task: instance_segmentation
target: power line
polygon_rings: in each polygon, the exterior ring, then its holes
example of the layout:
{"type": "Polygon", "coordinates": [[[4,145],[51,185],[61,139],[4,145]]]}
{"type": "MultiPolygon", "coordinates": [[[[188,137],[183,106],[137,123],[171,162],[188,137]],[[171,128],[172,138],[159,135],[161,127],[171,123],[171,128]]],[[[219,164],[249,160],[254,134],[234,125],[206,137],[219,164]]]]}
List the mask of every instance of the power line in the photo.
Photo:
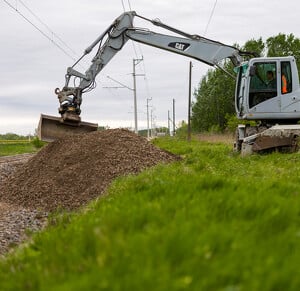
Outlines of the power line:
{"type": "MultiPolygon", "coordinates": [[[[143,60],[142,65],[143,63],[144,78],[145,84],[147,95],[147,99],[148,99],[152,100],[152,96],[150,97],[149,83],[148,82],[146,71],[145,61],[144,61],[142,48],[140,44],[141,43],[137,43],[137,44],[139,51],[140,55],[141,53],[141,57],[143,60]]],[[[137,50],[136,50],[134,42],[131,43],[133,43],[133,47],[136,55],[137,57],[137,50]]],[[[131,11],[132,11],[132,9],[131,5],[130,0],[128,0],[128,4],[131,11]]]]}
{"type": "MultiPolygon", "coordinates": [[[[147,99],[153,100],[152,99],[152,97],[150,97],[150,93],[148,80],[146,76],[146,72],[145,63],[143,60],[142,64],[143,62],[144,79],[146,87],[147,95],[147,99]]],[[[131,41],[136,59],[143,59],[143,54],[142,49],[140,44],[138,42],[137,44],[141,57],[138,57],[138,55],[136,47],[134,41],[131,41]]],[[[121,0],[122,5],[124,13],[126,10],[125,5],[123,0],[121,0]]],[[[127,0],[128,5],[131,11],[132,11],[132,9],[131,5],[130,0],[127,0]]]]}
{"type": "MultiPolygon", "coordinates": [[[[133,48],[136,59],[139,59],[140,57],[138,55],[135,43],[133,42],[135,41],[131,41],[133,48]]],[[[124,13],[126,10],[125,5],[123,0],[121,0],[122,5],[124,13]]],[[[131,12],[132,10],[132,9],[131,5],[130,0],[126,1],[128,2],[128,5],[131,12]]],[[[141,52],[141,49],[139,45],[138,43],[138,45],[141,52]]],[[[142,53],[141,55],[143,55],[142,53]]]]}
{"type": "Polygon", "coordinates": [[[131,4],[130,5],[130,0],[128,0],[128,4],[130,9],[130,11],[132,11],[131,4]]]}
{"type": "Polygon", "coordinates": [[[51,29],[48,25],[41,20],[41,18],[36,15],[22,0],[18,0],[40,23],[55,37],[67,48],[76,56],[78,57],[78,54],[63,40],[54,32],[51,29]]]}
{"type": "Polygon", "coordinates": [[[217,0],[215,2],[212,10],[207,24],[204,32],[204,37],[206,35],[208,28],[214,13],[216,7],[217,1],[217,0]]]}
{"type": "Polygon", "coordinates": [[[124,13],[126,11],[125,6],[123,0],[121,0],[123,8],[124,13]]]}
{"type": "Polygon", "coordinates": [[[42,30],[36,25],[31,21],[23,14],[16,8],[6,0],[3,0],[8,6],[19,14],[24,20],[30,24],[46,38],[62,51],[62,52],[74,61],[76,61],[76,59],[72,56],[63,48],[56,42],[50,37],[42,30]]]}
{"type": "MultiPolygon", "coordinates": [[[[137,59],[139,59],[136,48],[135,44],[132,40],[132,43],[135,55],[137,59]]],[[[128,5],[131,12],[132,10],[132,9],[131,5],[130,0],[128,0],[128,5]]],[[[139,47],[139,44],[138,45],[139,47]]]]}

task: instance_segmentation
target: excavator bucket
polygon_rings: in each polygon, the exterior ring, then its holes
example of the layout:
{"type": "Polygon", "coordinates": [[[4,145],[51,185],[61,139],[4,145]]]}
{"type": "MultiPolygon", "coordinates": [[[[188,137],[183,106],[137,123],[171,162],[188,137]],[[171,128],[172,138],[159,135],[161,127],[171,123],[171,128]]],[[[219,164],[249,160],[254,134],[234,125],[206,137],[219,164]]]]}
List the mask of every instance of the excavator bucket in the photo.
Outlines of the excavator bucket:
{"type": "Polygon", "coordinates": [[[60,117],[51,116],[42,114],[41,115],[38,127],[38,136],[41,141],[51,142],[57,139],[62,138],[68,135],[87,133],[92,131],[96,131],[99,124],[80,121],[80,122],[65,121],[60,117]]]}

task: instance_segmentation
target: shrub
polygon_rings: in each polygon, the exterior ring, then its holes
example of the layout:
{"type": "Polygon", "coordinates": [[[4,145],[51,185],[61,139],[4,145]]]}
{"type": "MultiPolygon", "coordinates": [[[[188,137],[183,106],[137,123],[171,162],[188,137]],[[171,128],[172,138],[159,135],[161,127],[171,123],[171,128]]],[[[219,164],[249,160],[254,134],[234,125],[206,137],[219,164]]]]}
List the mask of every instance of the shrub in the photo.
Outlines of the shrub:
{"type": "Polygon", "coordinates": [[[35,148],[39,148],[43,147],[46,143],[42,141],[37,137],[33,137],[35,138],[30,142],[34,145],[35,148]]]}

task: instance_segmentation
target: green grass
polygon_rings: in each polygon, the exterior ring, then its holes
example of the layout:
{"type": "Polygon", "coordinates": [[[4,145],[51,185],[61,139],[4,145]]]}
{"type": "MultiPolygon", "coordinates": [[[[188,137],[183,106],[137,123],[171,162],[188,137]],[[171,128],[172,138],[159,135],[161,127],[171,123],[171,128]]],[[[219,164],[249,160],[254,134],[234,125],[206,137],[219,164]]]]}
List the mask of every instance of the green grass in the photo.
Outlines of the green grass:
{"type": "Polygon", "coordinates": [[[222,144],[211,144],[203,142],[187,142],[169,139],[161,139],[155,142],[162,147],[183,156],[183,161],[167,165],[161,165],[137,175],[116,180],[104,197],[91,204],[79,214],[57,214],[52,217],[51,224],[46,231],[34,236],[33,242],[8,256],[0,264],[0,290],[221,290],[225,291],[258,290],[300,290],[299,266],[300,258],[300,185],[299,177],[300,163],[300,154],[283,154],[255,155],[243,158],[233,153],[230,146],[222,144]]]}
{"type": "Polygon", "coordinates": [[[4,140],[0,141],[0,156],[6,156],[19,154],[28,153],[32,153],[37,151],[37,149],[33,142],[25,141],[22,140],[18,141],[7,141],[9,140],[3,141],[4,140]]]}

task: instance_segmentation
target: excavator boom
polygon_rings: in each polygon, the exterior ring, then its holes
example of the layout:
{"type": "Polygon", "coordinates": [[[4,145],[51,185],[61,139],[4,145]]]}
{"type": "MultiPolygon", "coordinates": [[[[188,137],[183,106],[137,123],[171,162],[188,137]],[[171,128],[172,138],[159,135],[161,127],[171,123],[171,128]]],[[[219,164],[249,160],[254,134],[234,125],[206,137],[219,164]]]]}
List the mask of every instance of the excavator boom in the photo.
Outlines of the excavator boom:
{"type": "Polygon", "coordinates": [[[41,115],[38,131],[42,140],[53,140],[68,134],[86,132],[96,130],[97,125],[84,122],[80,119],[82,94],[95,88],[95,78],[101,71],[124,45],[129,39],[138,42],[192,58],[200,61],[212,66],[219,66],[222,61],[228,57],[236,67],[242,63],[242,57],[245,53],[240,51],[235,47],[226,45],[194,34],[189,34],[174,28],[163,23],[158,20],[151,20],[138,15],[133,11],[122,13],[83,53],[83,56],[71,67],[67,69],[65,84],[61,91],[58,87],[55,91],[58,97],[60,105],[59,110],[61,118],[45,115],[41,115]],[[138,17],[155,25],[177,34],[181,36],[168,35],[157,33],[145,28],[136,28],[133,24],[134,17],[138,17]],[[92,61],[91,65],[85,73],[73,69],[82,58],[93,50],[98,44],[98,50],[92,61]],[[80,80],[78,86],[74,87],[69,85],[75,78],[80,80]]]}

